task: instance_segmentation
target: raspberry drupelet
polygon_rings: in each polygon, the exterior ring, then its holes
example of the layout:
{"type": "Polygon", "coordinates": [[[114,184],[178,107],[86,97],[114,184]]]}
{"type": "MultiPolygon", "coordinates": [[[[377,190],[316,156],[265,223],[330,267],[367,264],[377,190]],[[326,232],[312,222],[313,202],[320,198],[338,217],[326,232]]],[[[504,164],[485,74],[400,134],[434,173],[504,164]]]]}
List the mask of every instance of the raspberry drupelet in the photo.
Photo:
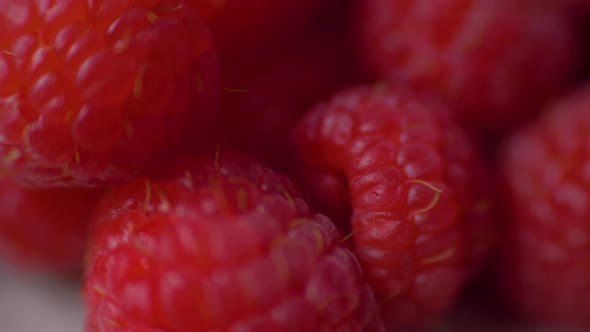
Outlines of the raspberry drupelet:
{"type": "Polygon", "coordinates": [[[524,316],[536,323],[590,327],[590,216],[590,111],[590,85],[567,97],[549,107],[543,117],[516,134],[504,147],[501,162],[505,183],[503,194],[506,199],[506,221],[504,225],[505,240],[500,268],[507,302],[524,316]]]}
{"type": "Polygon", "coordinates": [[[468,124],[497,136],[497,131],[511,128],[537,111],[543,103],[562,92],[576,70],[578,46],[570,16],[540,1],[516,0],[359,0],[360,49],[368,65],[378,77],[408,87],[439,95],[452,103],[454,108],[468,124]]]}
{"type": "Polygon", "coordinates": [[[96,228],[90,249],[85,292],[89,311],[86,332],[159,331],[190,332],[199,331],[299,331],[303,332],[356,331],[384,331],[373,293],[363,277],[360,265],[331,221],[324,216],[311,214],[306,204],[297,197],[289,181],[247,156],[237,153],[219,150],[212,154],[183,162],[157,179],[138,178],[116,189],[106,196],[97,214],[96,228]]]}
{"type": "Polygon", "coordinates": [[[183,0],[112,0],[80,1],[74,0],[38,1],[0,0],[0,165],[28,184],[43,186],[97,185],[122,181],[136,175],[144,165],[154,162],[160,155],[184,140],[188,127],[195,133],[203,133],[210,125],[220,78],[218,62],[208,30],[183,0]]]}
{"type": "MultiPolygon", "coordinates": [[[[299,124],[294,131],[293,140],[298,159],[303,165],[301,175],[317,206],[328,206],[329,213],[348,198],[352,213],[350,220],[351,233],[357,255],[380,303],[382,316],[387,329],[422,326],[450,309],[463,285],[489,251],[495,236],[491,189],[487,187],[489,174],[479,159],[464,132],[446,113],[408,93],[398,92],[386,86],[372,87],[359,87],[341,92],[328,101],[315,107],[299,124]],[[333,181],[318,181],[318,177],[329,178],[333,181]]],[[[334,211],[336,215],[343,216],[342,211],[334,211]]],[[[350,209],[341,205],[340,210],[350,209]]],[[[349,223],[348,219],[339,223],[349,223]]]]}

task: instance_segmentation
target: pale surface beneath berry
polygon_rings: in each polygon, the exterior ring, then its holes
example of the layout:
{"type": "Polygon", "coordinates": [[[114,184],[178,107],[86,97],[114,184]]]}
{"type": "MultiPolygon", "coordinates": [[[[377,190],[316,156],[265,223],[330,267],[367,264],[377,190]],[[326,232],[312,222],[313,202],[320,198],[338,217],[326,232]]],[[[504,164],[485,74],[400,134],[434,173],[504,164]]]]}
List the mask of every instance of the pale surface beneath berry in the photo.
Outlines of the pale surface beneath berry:
{"type": "Polygon", "coordinates": [[[84,308],[78,283],[70,283],[56,280],[43,274],[37,275],[29,273],[22,273],[8,268],[0,263],[0,314],[0,332],[79,332],[83,330],[84,308]]]}

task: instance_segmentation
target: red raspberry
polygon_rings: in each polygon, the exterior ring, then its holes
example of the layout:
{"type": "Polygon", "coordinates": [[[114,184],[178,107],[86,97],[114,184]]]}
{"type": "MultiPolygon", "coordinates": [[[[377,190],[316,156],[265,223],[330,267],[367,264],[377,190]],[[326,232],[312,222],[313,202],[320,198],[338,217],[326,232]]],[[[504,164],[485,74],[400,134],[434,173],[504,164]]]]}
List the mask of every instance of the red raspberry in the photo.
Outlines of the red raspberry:
{"type": "Polygon", "coordinates": [[[515,135],[505,148],[502,161],[502,168],[506,181],[507,212],[505,253],[503,275],[508,288],[507,295],[520,312],[538,322],[576,324],[590,327],[590,212],[590,112],[590,85],[578,93],[552,106],[543,117],[529,127],[515,135]]]}
{"type": "Polygon", "coordinates": [[[338,13],[332,11],[326,21],[316,22],[294,38],[289,38],[266,49],[246,54],[230,55],[221,60],[224,67],[224,84],[228,89],[222,92],[219,114],[215,132],[217,142],[251,153],[276,168],[283,169],[290,165],[288,158],[288,135],[294,124],[312,104],[328,97],[340,88],[358,82],[361,76],[356,59],[353,57],[352,46],[349,38],[343,38],[347,31],[348,13],[340,8],[338,13]]]}
{"type": "Polygon", "coordinates": [[[71,184],[88,185],[122,180],[135,175],[139,168],[181,140],[189,124],[193,132],[201,132],[209,125],[216,86],[219,80],[216,56],[213,52],[211,38],[206,28],[184,4],[184,0],[110,0],[84,1],[70,0],[38,1],[6,0],[0,2],[0,159],[3,166],[17,173],[28,182],[41,185],[71,184]]]}
{"type": "Polygon", "coordinates": [[[82,257],[86,246],[87,228],[91,218],[92,211],[100,196],[102,190],[82,189],[57,189],[43,190],[22,188],[9,179],[1,179],[0,184],[0,253],[16,264],[23,267],[42,267],[46,269],[68,275],[82,272],[82,257]]]}
{"type": "Polygon", "coordinates": [[[223,50],[228,48],[241,54],[244,47],[249,48],[253,44],[259,44],[275,37],[283,36],[288,32],[294,30],[303,23],[324,3],[329,0],[221,0],[187,0],[199,13],[211,29],[217,46],[223,50]]]}
{"type": "Polygon", "coordinates": [[[383,331],[373,293],[362,277],[360,265],[352,253],[341,244],[341,237],[331,221],[320,215],[312,215],[303,201],[295,196],[291,185],[286,179],[243,155],[226,152],[182,164],[167,180],[136,179],[113,191],[105,198],[97,216],[97,229],[92,242],[85,292],[89,310],[87,331],[172,331],[176,332],[215,331],[383,331]]]}
{"type": "Polygon", "coordinates": [[[368,63],[379,77],[417,89],[438,94],[452,102],[465,120],[470,123],[487,129],[506,128],[515,124],[532,112],[537,111],[540,105],[560,90],[569,79],[575,66],[576,46],[568,15],[541,5],[541,1],[516,0],[365,0],[359,1],[363,51],[368,63]]]}
{"type": "MultiPolygon", "coordinates": [[[[388,329],[421,325],[450,308],[467,276],[467,270],[472,269],[488,250],[493,232],[489,189],[479,188],[477,175],[485,173],[466,135],[444,112],[437,113],[429,106],[408,95],[381,86],[375,88],[361,87],[340,93],[327,103],[318,106],[299,124],[294,133],[294,140],[299,158],[316,173],[342,180],[338,186],[336,180],[330,182],[330,188],[346,189],[352,205],[351,227],[357,255],[381,305],[382,316],[388,329]]],[[[317,195],[325,192],[318,182],[308,182],[308,189],[317,195]]],[[[314,175],[310,181],[317,181],[314,175]]]]}

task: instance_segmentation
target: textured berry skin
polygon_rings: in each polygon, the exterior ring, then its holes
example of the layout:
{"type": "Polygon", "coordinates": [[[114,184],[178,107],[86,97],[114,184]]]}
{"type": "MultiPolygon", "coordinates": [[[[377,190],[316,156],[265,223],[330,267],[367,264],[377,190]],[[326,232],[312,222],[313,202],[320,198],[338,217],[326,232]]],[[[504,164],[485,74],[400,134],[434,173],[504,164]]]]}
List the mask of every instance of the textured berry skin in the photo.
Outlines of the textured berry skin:
{"type": "Polygon", "coordinates": [[[67,275],[79,274],[82,270],[83,253],[86,245],[87,231],[93,209],[99,200],[102,190],[90,189],[37,189],[23,188],[8,179],[1,179],[0,184],[0,255],[8,259],[16,265],[25,268],[41,268],[67,275]]]}
{"type": "Polygon", "coordinates": [[[158,155],[181,141],[189,124],[192,132],[200,133],[210,125],[216,90],[219,83],[218,61],[212,49],[212,42],[209,32],[182,0],[109,0],[87,1],[64,0],[48,1],[5,0],[0,3],[0,164],[30,184],[41,185],[93,185],[120,181],[135,175],[140,167],[156,159],[158,155]]]}
{"type": "Polygon", "coordinates": [[[284,170],[291,164],[288,157],[288,135],[297,120],[314,104],[330,96],[339,89],[362,80],[360,67],[353,55],[353,46],[348,37],[349,5],[342,9],[342,4],[319,19],[295,36],[248,53],[231,54],[222,58],[224,73],[223,83],[228,88],[222,92],[216,127],[216,143],[227,145],[252,154],[262,161],[276,169],[284,170]]]}
{"type": "Polygon", "coordinates": [[[436,113],[431,106],[405,93],[399,93],[385,86],[373,87],[359,87],[341,92],[331,100],[314,108],[299,124],[294,133],[294,142],[299,159],[313,175],[309,180],[307,188],[319,202],[335,206],[323,193],[328,192],[320,186],[325,182],[317,181],[317,173],[340,180],[329,181],[330,192],[346,189],[352,206],[350,221],[356,253],[381,305],[382,316],[388,329],[419,326],[449,309],[467,277],[489,249],[494,232],[490,207],[490,191],[475,189],[479,184],[475,176],[480,168],[485,178],[485,173],[465,134],[444,112],[436,113]]]}
{"type": "Polygon", "coordinates": [[[246,48],[250,48],[254,44],[260,44],[289,33],[295,30],[305,22],[322,4],[331,0],[226,0],[222,1],[216,0],[187,0],[199,13],[211,29],[216,44],[220,50],[231,50],[240,53],[246,48]]]}
{"type": "Polygon", "coordinates": [[[438,94],[452,102],[465,121],[480,128],[491,129],[502,129],[512,126],[524,119],[550,97],[560,92],[572,74],[576,63],[576,45],[568,16],[553,8],[542,5],[542,1],[486,0],[446,0],[433,2],[429,0],[359,0],[359,26],[362,52],[368,65],[380,78],[412,88],[438,94]]]}
{"type": "Polygon", "coordinates": [[[504,195],[507,199],[505,256],[502,261],[504,282],[507,287],[506,295],[523,315],[540,323],[572,324],[590,327],[590,234],[590,135],[590,86],[550,107],[546,115],[517,134],[510,140],[503,151],[502,168],[506,183],[504,195]]]}
{"type": "Polygon", "coordinates": [[[207,331],[323,331],[384,331],[371,288],[363,279],[360,265],[350,250],[341,242],[342,237],[329,219],[320,215],[312,215],[304,202],[296,197],[289,181],[244,155],[218,150],[217,154],[183,163],[162,180],[136,179],[111,192],[104,200],[97,215],[97,228],[92,241],[85,291],[89,310],[86,331],[98,332],[137,331],[172,331],[176,332],[207,331]]]}

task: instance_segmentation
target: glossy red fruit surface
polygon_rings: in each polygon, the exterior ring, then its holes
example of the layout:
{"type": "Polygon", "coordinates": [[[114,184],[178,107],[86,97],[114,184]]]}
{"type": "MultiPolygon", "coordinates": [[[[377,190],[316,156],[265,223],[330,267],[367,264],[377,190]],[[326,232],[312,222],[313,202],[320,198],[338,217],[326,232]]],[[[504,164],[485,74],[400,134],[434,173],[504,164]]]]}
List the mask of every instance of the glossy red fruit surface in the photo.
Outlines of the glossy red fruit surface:
{"type": "Polygon", "coordinates": [[[355,88],[340,93],[327,102],[317,106],[300,122],[294,133],[293,141],[300,161],[304,164],[303,177],[318,206],[337,207],[347,195],[352,211],[350,222],[356,253],[380,303],[382,315],[388,329],[423,325],[451,308],[470,271],[487,253],[495,233],[491,211],[492,189],[482,187],[488,174],[463,131],[446,113],[410,94],[399,92],[384,86],[355,88]],[[318,173],[325,179],[331,176],[332,181],[318,181],[318,173]]]}
{"type": "Polygon", "coordinates": [[[0,2],[0,165],[31,185],[94,185],[121,181],[136,175],[139,169],[184,139],[187,127],[194,133],[201,133],[210,126],[219,77],[217,60],[209,32],[183,0],[105,0],[83,1],[66,0],[46,1],[5,0],[0,2]]]}
{"type": "Polygon", "coordinates": [[[212,331],[383,331],[373,293],[363,278],[360,266],[353,253],[347,249],[333,223],[324,216],[311,214],[305,203],[296,196],[288,180],[244,155],[219,151],[214,154],[180,164],[160,180],[138,178],[116,189],[106,196],[97,215],[97,228],[92,242],[85,291],[88,308],[87,331],[173,331],[177,332],[212,331]]]}

